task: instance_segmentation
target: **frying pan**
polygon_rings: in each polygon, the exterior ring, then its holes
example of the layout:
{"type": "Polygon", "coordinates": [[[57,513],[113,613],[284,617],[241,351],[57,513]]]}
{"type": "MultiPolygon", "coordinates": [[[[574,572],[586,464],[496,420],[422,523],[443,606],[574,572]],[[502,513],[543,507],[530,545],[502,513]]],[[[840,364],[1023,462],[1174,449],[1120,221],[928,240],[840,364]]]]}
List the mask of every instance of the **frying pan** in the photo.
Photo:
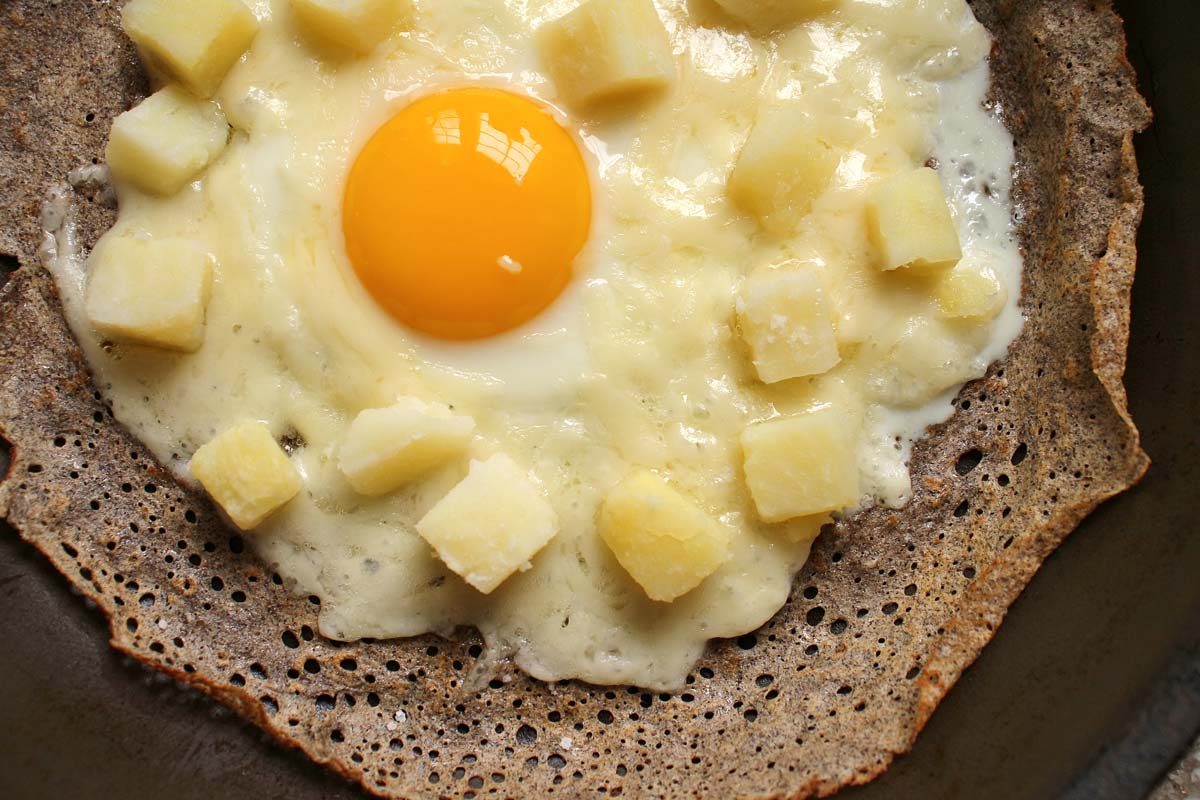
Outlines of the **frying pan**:
{"type": "MultiPolygon", "coordinates": [[[[1009,614],[997,636],[942,703],[910,755],[900,758],[880,780],[837,796],[849,800],[912,798],[1119,800],[1144,797],[1200,730],[1200,530],[1192,514],[1200,477],[1200,154],[1200,115],[1194,101],[1200,82],[1200,5],[1189,0],[1128,1],[1116,3],[1127,22],[1131,57],[1158,122],[1136,142],[1148,202],[1139,240],[1139,271],[1133,294],[1133,328],[1126,379],[1130,405],[1154,465],[1143,483],[1091,515],[1043,567],[1009,614]]],[[[5,527],[0,534],[0,796],[9,800],[57,797],[199,800],[277,797],[348,800],[366,795],[294,754],[283,751],[226,711],[109,649],[104,621],[73,594],[45,559],[5,527]]]]}

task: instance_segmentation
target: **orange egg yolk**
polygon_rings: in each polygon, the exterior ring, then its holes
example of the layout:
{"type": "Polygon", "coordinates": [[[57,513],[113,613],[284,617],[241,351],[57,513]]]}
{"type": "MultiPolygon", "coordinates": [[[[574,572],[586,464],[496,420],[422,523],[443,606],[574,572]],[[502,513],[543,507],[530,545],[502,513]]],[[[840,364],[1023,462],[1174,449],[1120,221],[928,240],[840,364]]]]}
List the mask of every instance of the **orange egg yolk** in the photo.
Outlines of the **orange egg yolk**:
{"type": "Polygon", "coordinates": [[[533,318],[559,295],[572,275],[572,263],[589,236],[591,196],[587,168],[575,141],[543,105],[527,97],[494,88],[476,87],[444,91],[412,102],[383,125],[360,152],[350,171],[343,202],[343,228],[349,260],[365,288],[394,318],[421,332],[448,339],[478,339],[511,329],[533,318]]]}

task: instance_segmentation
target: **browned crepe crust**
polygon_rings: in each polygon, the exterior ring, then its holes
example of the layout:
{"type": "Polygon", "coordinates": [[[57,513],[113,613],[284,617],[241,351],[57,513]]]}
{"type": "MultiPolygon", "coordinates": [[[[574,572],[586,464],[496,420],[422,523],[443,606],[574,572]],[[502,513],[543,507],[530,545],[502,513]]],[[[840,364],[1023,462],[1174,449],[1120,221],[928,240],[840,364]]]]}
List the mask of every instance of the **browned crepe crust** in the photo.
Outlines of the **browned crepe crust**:
{"type": "MultiPolygon", "coordinates": [[[[6,187],[0,209],[0,249],[18,255],[23,266],[0,292],[0,428],[13,446],[13,467],[0,489],[0,512],[111,618],[112,645],[223,701],[277,737],[379,794],[392,797],[497,795],[807,797],[871,779],[907,749],[941,698],[984,646],[1038,566],[1096,504],[1136,482],[1148,465],[1127,412],[1122,385],[1136,229],[1143,206],[1130,137],[1150,121],[1125,55],[1121,23],[1106,4],[1078,0],[978,0],[974,11],[996,36],[994,95],[1017,142],[1027,325],[1005,361],[960,393],[957,414],[916,447],[913,462],[915,498],[903,511],[869,510],[821,535],[787,605],[758,633],[713,644],[683,693],[669,696],[567,683],[552,688],[510,670],[478,690],[469,678],[481,652],[473,635],[451,643],[433,637],[343,645],[315,636],[317,606],[290,594],[196,494],[179,486],[111,417],[60,314],[56,290],[34,258],[40,238],[38,209],[49,187],[100,154],[110,119],[144,89],[130,48],[116,31],[114,7],[81,0],[9,0],[0,27],[0,171],[6,187]]],[[[82,241],[91,242],[112,220],[112,209],[77,196],[82,241]]]]}

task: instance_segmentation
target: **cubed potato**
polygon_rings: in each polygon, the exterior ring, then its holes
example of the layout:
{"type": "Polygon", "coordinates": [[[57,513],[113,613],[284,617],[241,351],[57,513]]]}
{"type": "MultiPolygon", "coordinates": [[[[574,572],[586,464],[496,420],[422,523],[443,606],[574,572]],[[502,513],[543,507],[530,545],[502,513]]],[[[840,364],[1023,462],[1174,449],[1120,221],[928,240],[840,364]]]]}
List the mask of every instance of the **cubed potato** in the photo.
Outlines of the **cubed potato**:
{"type": "Polygon", "coordinates": [[[1008,292],[989,267],[973,268],[961,264],[941,277],[934,294],[941,314],[948,318],[975,321],[987,321],[996,317],[1004,308],[1008,299],[1008,292]]]}
{"type": "Polygon", "coordinates": [[[885,271],[904,267],[917,272],[932,272],[953,267],[963,257],[958,235],[937,174],[933,169],[922,167],[884,180],[872,188],[867,201],[868,230],[879,255],[878,266],[885,271]]]}
{"type": "Polygon", "coordinates": [[[506,455],[496,454],[484,461],[472,461],[467,475],[416,524],[417,531],[434,549],[444,563],[478,591],[488,595],[516,571],[530,568],[532,557],[553,538],[558,528],[557,516],[529,475],[506,455]]]}
{"type": "Polygon", "coordinates": [[[730,554],[730,533],[728,529],[669,486],[663,479],[646,470],[640,470],[627,477],[606,495],[598,520],[598,533],[623,567],[652,600],[668,602],[692,590],[727,560],[730,554]]]}
{"type": "Polygon", "coordinates": [[[759,270],[746,280],[739,294],[737,308],[740,330],[750,349],[757,374],[764,383],[773,383],[792,378],[823,374],[840,361],[832,319],[832,312],[826,298],[819,266],[808,264],[793,264],[779,268],[759,270]]]}
{"type": "Polygon", "coordinates": [[[227,72],[250,45],[259,28],[256,18],[241,0],[131,0],[122,9],[121,18],[124,31],[134,42],[150,68],[179,83],[199,97],[212,97],[227,72]]]}
{"type": "Polygon", "coordinates": [[[364,410],[351,423],[339,452],[339,467],[353,488],[363,495],[382,495],[417,477],[431,468],[461,454],[469,443],[475,423],[469,416],[454,415],[446,405],[438,403],[426,403],[416,398],[406,397],[390,407],[364,410]]]}
{"type": "Polygon", "coordinates": [[[411,0],[291,0],[291,7],[297,22],[307,36],[325,45],[359,54],[367,54],[397,29],[411,27],[415,13],[411,0]]]}
{"type": "Polygon", "coordinates": [[[570,104],[584,105],[662,90],[676,79],[676,65],[667,33],[651,0],[587,0],[581,6],[566,15],[543,26],[538,35],[540,53],[558,90],[570,104]]]}
{"type": "Polygon", "coordinates": [[[858,423],[856,417],[837,406],[827,405],[808,412],[751,425],[741,434],[746,482],[760,517],[768,523],[840,510],[857,505],[860,500],[859,472],[857,465],[857,439],[858,423]]]}
{"type": "Polygon", "coordinates": [[[239,529],[251,530],[294,497],[302,487],[302,480],[297,470],[272,436],[266,425],[258,422],[250,422],[228,429],[198,449],[193,456],[189,465],[192,476],[198,481],[239,529]]]}
{"type": "Polygon", "coordinates": [[[902,333],[886,351],[879,363],[871,369],[866,382],[866,395],[870,400],[890,406],[911,408],[923,405],[952,387],[982,375],[985,365],[980,360],[976,332],[951,327],[940,320],[919,316],[907,322],[902,333]]]}
{"type": "Polygon", "coordinates": [[[164,238],[151,240],[127,237],[105,238],[92,254],[85,296],[85,312],[94,329],[110,339],[187,352],[199,350],[204,338],[206,309],[210,293],[213,257],[193,240],[164,238]]]}
{"type": "Polygon", "coordinates": [[[717,4],[730,16],[756,31],[765,31],[786,28],[828,10],[837,4],[838,0],[716,0],[717,4]]]}
{"type": "Polygon", "coordinates": [[[106,149],[106,161],[115,180],[129,182],[143,191],[160,195],[172,195],[199,175],[225,148],[230,133],[226,119],[215,103],[197,99],[178,87],[170,86],[157,92],[114,120],[106,149]]]}
{"type": "Polygon", "coordinates": [[[783,234],[789,233],[810,210],[814,199],[824,192],[840,162],[840,153],[821,132],[818,120],[803,109],[787,106],[766,111],[757,121],[728,178],[727,189],[730,199],[739,207],[755,216],[766,230],[783,234]]]}

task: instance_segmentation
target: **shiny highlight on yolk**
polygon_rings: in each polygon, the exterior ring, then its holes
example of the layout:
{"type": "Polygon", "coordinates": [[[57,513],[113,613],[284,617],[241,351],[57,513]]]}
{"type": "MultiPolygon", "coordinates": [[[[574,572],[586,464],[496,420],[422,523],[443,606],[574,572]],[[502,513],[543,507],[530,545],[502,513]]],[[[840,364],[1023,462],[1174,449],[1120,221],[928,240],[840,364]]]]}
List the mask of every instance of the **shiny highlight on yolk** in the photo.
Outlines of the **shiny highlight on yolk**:
{"type": "Polygon", "coordinates": [[[419,99],[401,110],[377,131],[358,155],[349,175],[343,202],[343,227],[349,259],[365,288],[393,317],[414,329],[446,339],[483,338],[515,327],[534,317],[557,297],[570,279],[573,261],[585,242],[590,228],[591,194],[586,166],[574,139],[555,120],[547,108],[529,98],[490,87],[451,89],[419,99]]]}

